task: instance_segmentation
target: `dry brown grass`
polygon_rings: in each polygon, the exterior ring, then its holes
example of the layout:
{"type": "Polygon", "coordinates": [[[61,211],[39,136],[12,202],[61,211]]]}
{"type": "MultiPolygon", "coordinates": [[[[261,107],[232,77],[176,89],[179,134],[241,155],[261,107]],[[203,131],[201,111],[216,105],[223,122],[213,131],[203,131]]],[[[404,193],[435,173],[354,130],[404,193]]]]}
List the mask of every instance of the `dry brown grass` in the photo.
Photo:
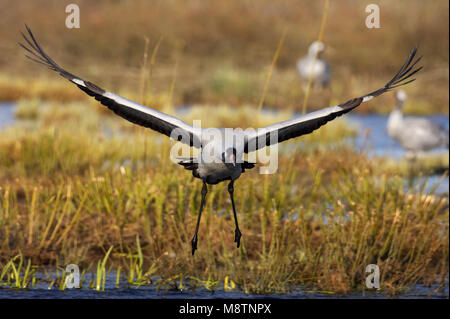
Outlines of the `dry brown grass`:
{"type": "MultiPolygon", "coordinates": [[[[323,6],[322,1],[206,1],[98,1],[94,2],[80,1],[81,17],[81,29],[68,30],[65,26],[65,2],[46,0],[40,2],[1,0],[0,7],[7,13],[0,23],[0,35],[3,39],[0,66],[3,77],[24,76],[28,84],[38,74],[48,74],[46,70],[27,61],[16,43],[25,22],[31,26],[42,43],[56,60],[74,72],[97,82],[107,89],[130,91],[139,96],[138,84],[141,77],[140,69],[147,36],[151,50],[163,36],[152,72],[151,93],[160,94],[169,92],[175,63],[179,60],[174,96],[175,104],[198,103],[257,104],[262,92],[266,75],[276,47],[285,28],[287,33],[266,98],[266,104],[284,108],[300,108],[304,96],[295,69],[295,61],[305,53],[309,44],[317,37],[323,6]]],[[[331,2],[324,39],[332,49],[325,53],[333,68],[333,81],[331,92],[313,92],[309,103],[310,107],[327,105],[330,101],[341,101],[381,85],[395,73],[412,47],[419,43],[421,53],[425,56],[419,80],[406,88],[412,99],[408,110],[415,113],[448,112],[448,1],[436,1],[432,3],[420,1],[380,1],[381,29],[367,29],[364,24],[366,16],[364,3],[341,0],[331,2]]],[[[1,80],[1,99],[16,99],[27,93],[23,88],[17,90],[1,80]]],[[[391,97],[386,96],[361,111],[388,111],[393,102],[391,97]]],[[[62,98],[79,98],[79,93],[61,93],[62,98]]]]}

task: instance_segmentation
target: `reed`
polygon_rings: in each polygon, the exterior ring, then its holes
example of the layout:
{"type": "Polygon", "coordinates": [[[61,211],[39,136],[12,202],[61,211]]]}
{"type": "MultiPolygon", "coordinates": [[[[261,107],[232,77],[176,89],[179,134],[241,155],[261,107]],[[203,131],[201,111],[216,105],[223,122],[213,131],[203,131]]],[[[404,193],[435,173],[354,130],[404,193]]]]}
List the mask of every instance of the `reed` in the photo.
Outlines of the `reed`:
{"type": "MultiPolygon", "coordinates": [[[[154,285],[162,289],[239,289],[249,293],[283,293],[300,286],[307,291],[326,291],[336,293],[364,291],[365,266],[375,262],[382,270],[382,290],[387,293],[401,293],[416,283],[436,282],[444,286],[448,279],[448,197],[424,193],[424,187],[416,194],[406,193],[399,170],[381,170],[381,159],[372,161],[345,144],[319,148],[313,147],[327,135],[306,139],[299,149],[288,143],[280,153],[278,174],[262,176],[251,170],[243,176],[236,194],[237,207],[244,237],[239,251],[232,244],[233,227],[231,209],[223,186],[212,187],[207,200],[198,254],[193,259],[188,248],[195,220],[200,187],[189,174],[170,162],[160,169],[162,146],[152,134],[144,135],[138,130],[129,132],[131,138],[98,138],[96,130],[78,131],[74,140],[74,128],[59,129],[57,134],[41,126],[34,135],[17,138],[18,130],[3,132],[1,159],[0,214],[0,281],[3,286],[26,287],[39,280],[34,277],[35,266],[52,268],[65,259],[78,264],[83,272],[93,272],[92,280],[84,276],[84,287],[104,291],[109,271],[115,268],[115,286],[126,284],[135,287],[154,285]],[[126,143],[147,140],[151,152],[126,143]]],[[[48,281],[48,287],[64,289],[64,272],[48,281]]]]}

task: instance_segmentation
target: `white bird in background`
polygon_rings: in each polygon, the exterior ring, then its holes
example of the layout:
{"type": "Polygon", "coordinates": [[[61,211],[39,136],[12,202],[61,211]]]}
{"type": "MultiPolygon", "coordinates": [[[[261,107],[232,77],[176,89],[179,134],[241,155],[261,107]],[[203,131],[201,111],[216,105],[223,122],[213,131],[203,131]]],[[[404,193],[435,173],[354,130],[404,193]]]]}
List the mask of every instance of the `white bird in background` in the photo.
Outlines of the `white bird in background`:
{"type": "Polygon", "coordinates": [[[407,155],[416,155],[422,152],[445,146],[448,150],[449,144],[449,139],[448,132],[438,124],[426,118],[421,117],[403,116],[402,109],[407,97],[405,90],[398,90],[395,95],[396,99],[396,105],[390,114],[387,123],[387,130],[389,135],[395,140],[410,154],[407,155]]]}
{"type": "MultiPolygon", "coordinates": [[[[178,164],[191,171],[194,177],[202,180],[201,202],[197,219],[195,233],[191,242],[193,255],[197,247],[197,238],[201,217],[205,202],[207,191],[207,184],[213,185],[225,181],[229,181],[228,189],[232,205],[235,223],[235,242],[239,248],[241,237],[234,200],[234,183],[246,169],[251,169],[256,164],[243,161],[243,153],[249,153],[270,145],[275,145],[289,139],[310,133],[337,117],[349,112],[364,103],[394,88],[414,81],[411,77],[419,71],[421,67],[413,69],[420,58],[413,61],[418,48],[413,49],[405,63],[395,76],[382,87],[365,95],[351,99],[343,103],[270,125],[262,129],[250,131],[239,130],[233,131],[233,138],[227,138],[225,129],[193,127],[177,118],[137,103],[105,90],[94,84],[66,71],[48,56],[37,42],[31,31],[27,26],[28,37],[22,34],[27,45],[20,44],[27,52],[27,57],[36,62],[46,66],[77,86],[83,91],[97,100],[118,115],[135,124],[146,127],[191,146],[201,149],[200,155],[196,158],[181,160],[178,164]],[[210,132],[219,133],[219,137],[211,140],[210,132]],[[214,149],[214,155],[210,154],[214,149]]],[[[210,116],[217,116],[212,109],[210,116]]]]}
{"type": "Polygon", "coordinates": [[[322,54],[325,48],[324,43],[318,41],[314,41],[309,47],[308,51],[308,55],[300,59],[297,63],[297,68],[300,76],[304,83],[308,83],[309,78],[311,77],[312,85],[320,84],[323,88],[329,84],[331,71],[328,63],[322,58],[322,54]],[[316,59],[314,59],[316,55],[316,59]]]}

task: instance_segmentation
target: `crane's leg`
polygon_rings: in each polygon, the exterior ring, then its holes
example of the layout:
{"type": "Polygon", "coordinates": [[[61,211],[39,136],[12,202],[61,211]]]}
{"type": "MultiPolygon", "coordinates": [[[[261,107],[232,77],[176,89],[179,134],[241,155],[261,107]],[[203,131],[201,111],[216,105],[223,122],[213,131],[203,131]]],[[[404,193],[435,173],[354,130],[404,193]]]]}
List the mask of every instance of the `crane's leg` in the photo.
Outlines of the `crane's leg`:
{"type": "Polygon", "coordinates": [[[197,241],[198,233],[200,222],[201,216],[205,202],[207,191],[207,187],[206,182],[203,181],[203,186],[201,192],[202,197],[199,212],[196,227],[194,237],[193,237],[191,242],[192,246],[192,255],[194,255],[195,251],[196,249],[197,251],[197,241]]]}
{"type": "Polygon", "coordinates": [[[238,249],[240,245],[240,243],[241,233],[238,224],[237,214],[236,211],[235,206],[233,192],[234,194],[234,180],[233,180],[229,183],[228,188],[228,192],[229,192],[232,204],[233,211],[235,222],[235,238],[234,242],[236,242],[237,246],[238,249]]]}

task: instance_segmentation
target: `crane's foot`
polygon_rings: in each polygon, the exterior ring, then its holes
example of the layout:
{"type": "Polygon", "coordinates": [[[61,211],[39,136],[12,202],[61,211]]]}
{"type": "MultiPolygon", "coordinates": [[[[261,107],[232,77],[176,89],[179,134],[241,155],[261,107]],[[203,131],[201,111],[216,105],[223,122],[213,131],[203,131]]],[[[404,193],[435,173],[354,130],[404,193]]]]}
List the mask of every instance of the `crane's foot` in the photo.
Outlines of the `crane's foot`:
{"type": "Polygon", "coordinates": [[[194,255],[194,254],[197,249],[197,234],[195,234],[191,242],[192,246],[192,255],[194,255]]]}
{"type": "Polygon", "coordinates": [[[237,229],[236,227],[235,232],[235,237],[234,241],[237,245],[237,248],[241,247],[240,246],[240,240],[242,235],[238,227],[237,229]]]}

